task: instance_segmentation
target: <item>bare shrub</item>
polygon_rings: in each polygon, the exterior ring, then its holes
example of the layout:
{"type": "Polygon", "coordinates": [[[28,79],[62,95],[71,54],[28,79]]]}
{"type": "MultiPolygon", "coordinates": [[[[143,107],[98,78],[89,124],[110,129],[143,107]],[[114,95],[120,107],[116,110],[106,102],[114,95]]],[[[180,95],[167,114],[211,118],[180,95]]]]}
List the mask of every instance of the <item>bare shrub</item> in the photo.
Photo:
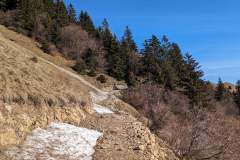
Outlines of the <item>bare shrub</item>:
{"type": "Polygon", "coordinates": [[[37,106],[42,106],[43,103],[41,99],[38,95],[30,94],[28,94],[28,102],[32,103],[32,105],[37,106]]]}
{"type": "Polygon", "coordinates": [[[161,139],[165,140],[180,159],[189,160],[189,159],[196,160],[214,160],[218,159],[222,160],[226,159],[237,160],[240,155],[239,149],[240,139],[239,133],[240,131],[240,125],[239,120],[237,120],[231,116],[226,115],[226,107],[215,102],[210,102],[216,106],[208,106],[214,108],[214,110],[207,108],[199,108],[193,111],[189,110],[188,99],[180,93],[174,92],[169,92],[161,88],[161,86],[145,85],[128,89],[123,92],[123,99],[132,105],[141,113],[145,116],[150,119],[151,123],[149,125],[153,132],[155,132],[161,139]]]}
{"type": "Polygon", "coordinates": [[[175,108],[179,114],[184,114],[188,107],[188,101],[186,97],[176,92],[170,92],[166,90],[161,86],[157,85],[145,84],[146,85],[141,85],[137,87],[128,89],[123,91],[123,100],[127,102],[132,105],[141,112],[147,114],[149,113],[145,111],[150,108],[158,110],[158,108],[162,106],[162,108],[168,108],[168,110],[175,108]]]}
{"type": "Polygon", "coordinates": [[[107,82],[107,78],[103,75],[101,75],[99,76],[95,79],[101,83],[106,83],[107,82]]]}
{"type": "Polygon", "coordinates": [[[93,50],[96,54],[98,63],[98,68],[103,70],[105,66],[105,53],[102,46],[89,36],[87,32],[83,30],[80,26],[74,25],[73,24],[63,28],[63,29],[61,33],[61,41],[58,45],[60,49],[61,48],[63,54],[67,57],[78,60],[83,57],[83,54],[85,50],[89,48],[93,50]]]}
{"type": "Polygon", "coordinates": [[[31,59],[31,61],[35,62],[36,64],[38,62],[38,58],[35,56],[34,55],[31,59]]]}
{"type": "Polygon", "coordinates": [[[83,101],[81,101],[80,104],[83,108],[84,107],[87,105],[87,102],[83,101]]]}

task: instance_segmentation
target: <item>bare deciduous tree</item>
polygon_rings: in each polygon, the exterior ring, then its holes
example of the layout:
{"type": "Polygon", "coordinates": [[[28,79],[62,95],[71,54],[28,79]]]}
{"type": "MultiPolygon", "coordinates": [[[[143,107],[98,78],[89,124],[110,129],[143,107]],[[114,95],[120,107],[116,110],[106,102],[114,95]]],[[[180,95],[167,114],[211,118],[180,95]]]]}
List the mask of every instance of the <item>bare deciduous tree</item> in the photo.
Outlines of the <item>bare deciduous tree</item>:
{"type": "Polygon", "coordinates": [[[105,53],[103,49],[100,44],[98,44],[95,40],[90,37],[86,31],[85,31],[79,26],[73,24],[63,28],[61,35],[61,41],[59,45],[62,50],[62,54],[63,52],[65,56],[79,60],[83,55],[82,55],[85,50],[89,48],[95,51],[97,57],[98,63],[98,68],[100,69],[104,69],[105,63],[105,53]]]}

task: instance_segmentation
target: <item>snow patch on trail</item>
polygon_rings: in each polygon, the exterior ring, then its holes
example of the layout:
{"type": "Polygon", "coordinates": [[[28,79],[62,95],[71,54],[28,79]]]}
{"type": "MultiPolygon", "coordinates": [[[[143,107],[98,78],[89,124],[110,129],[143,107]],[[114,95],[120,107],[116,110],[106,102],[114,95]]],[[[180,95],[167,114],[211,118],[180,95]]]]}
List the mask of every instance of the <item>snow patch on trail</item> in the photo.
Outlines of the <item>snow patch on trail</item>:
{"type": "Polygon", "coordinates": [[[108,93],[107,92],[101,93],[97,92],[99,93],[90,92],[91,97],[93,102],[97,103],[103,101],[108,98],[108,93]]]}
{"type": "Polygon", "coordinates": [[[113,114],[114,112],[107,108],[97,104],[96,105],[95,103],[93,108],[97,113],[102,114],[113,114]]]}
{"type": "Polygon", "coordinates": [[[61,123],[52,123],[45,129],[38,128],[34,130],[30,136],[28,136],[24,143],[20,147],[16,147],[11,149],[6,152],[7,156],[14,160],[60,160],[64,159],[73,160],[91,160],[93,155],[95,151],[94,148],[96,144],[97,139],[103,135],[103,134],[94,130],[90,130],[85,128],[80,128],[69,124],[61,123]]]}

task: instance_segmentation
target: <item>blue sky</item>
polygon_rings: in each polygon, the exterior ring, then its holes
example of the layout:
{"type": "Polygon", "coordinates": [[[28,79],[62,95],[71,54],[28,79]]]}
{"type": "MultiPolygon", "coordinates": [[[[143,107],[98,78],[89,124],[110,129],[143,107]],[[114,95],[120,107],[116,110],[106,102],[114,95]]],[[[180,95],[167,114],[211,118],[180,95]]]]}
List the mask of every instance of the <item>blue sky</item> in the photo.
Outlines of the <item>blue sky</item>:
{"type": "Polygon", "coordinates": [[[158,36],[167,35],[171,41],[173,41],[179,44],[183,53],[190,52],[199,61],[205,73],[204,79],[216,82],[220,76],[224,82],[225,81],[235,83],[237,79],[240,79],[240,1],[238,0],[64,0],[67,4],[71,2],[78,13],[82,10],[88,11],[96,25],[100,25],[104,17],[107,18],[112,29],[119,37],[122,36],[124,28],[128,25],[132,31],[137,44],[141,47],[144,40],[149,38],[153,34],[158,36]]]}

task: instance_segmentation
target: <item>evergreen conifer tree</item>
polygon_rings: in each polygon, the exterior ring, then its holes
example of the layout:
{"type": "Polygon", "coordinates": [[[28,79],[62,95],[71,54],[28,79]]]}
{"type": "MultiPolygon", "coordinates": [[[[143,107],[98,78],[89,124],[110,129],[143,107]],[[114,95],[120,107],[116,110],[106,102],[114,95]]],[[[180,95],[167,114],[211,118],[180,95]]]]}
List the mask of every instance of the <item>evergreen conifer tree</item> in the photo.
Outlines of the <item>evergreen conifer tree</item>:
{"type": "Polygon", "coordinates": [[[168,56],[168,60],[171,64],[171,66],[172,66],[177,77],[177,85],[182,86],[182,81],[181,81],[184,77],[183,78],[185,65],[184,63],[184,59],[181,53],[181,51],[179,47],[176,43],[172,43],[170,47],[168,56]]]}
{"type": "Polygon", "coordinates": [[[125,46],[129,51],[130,52],[137,52],[137,47],[135,41],[133,40],[133,36],[131,31],[129,27],[127,26],[124,32],[124,35],[122,39],[122,44],[126,45],[125,46]]]}
{"type": "Polygon", "coordinates": [[[0,11],[6,11],[7,9],[7,4],[6,0],[1,0],[0,3],[0,11]]]}
{"type": "Polygon", "coordinates": [[[76,17],[76,12],[72,4],[70,2],[70,4],[67,9],[68,17],[70,23],[76,23],[77,22],[76,17]]]}
{"type": "Polygon", "coordinates": [[[87,12],[83,11],[81,11],[79,19],[79,23],[82,28],[83,29],[88,32],[91,36],[95,37],[95,34],[96,32],[94,24],[91,18],[87,12]]]}
{"type": "Polygon", "coordinates": [[[83,59],[84,60],[87,67],[91,70],[95,71],[97,68],[97,61],[96,56],[94,52],[91,48],[90,48],[86,49],[86,50],[84,54],[83,59]]]}
{"type": "Polygon", "coordinates": [[[122,38],[120,50],[121,50],[121,56],[124,63],[125,69],[124,67],[125,73],[125,79],[129,85],[135,85],[136,81],[137,83],[136,77],[138,64],[137,57],[136,52],[137,54],[137,47],[135,42],[134,42],[131,30],[130,31],[129,27],[126,27],[124,34],[124,35],[122,38]]]}
{"type": "Polygon", "coordinates": [[[110,43],[110,48],[108,50],[108,54],[107,58],[108,64],[108,71],[110,75],[114,77],[118,80],[123,80],[125,76],[125,74],[124,65],[125,65],[120,53],[120,46],[118,41],[116,37],[117,36],[115,36],[111,38],[110,43]]]}
{"type": "Polygon", "coordinates": [[[154,81],[158,83],[162,84],[163,82],[159,59],[159,55],[161,54],[161,47],[159,39],[155,36],[153,35],[151,39],[147,41],[145,41],[143,54],[144,54],[143,60],[144,72],[145,76],[146,74],[149,81],[154,81]]]}
{"type": "Polygon", "coordinates": [[[106,19],[105,18],[100,29],[101,38],[104,48],[107,53],[106,57],[107,63],[107,70],[108,74],[114,77],[118,80],[123,80],[125,77],[125,66],[123,58],[120,51],[120,45],[118,39],[117,41],[117,37],[112,34],[108,23],[106,19]]]}
{"type": "Polygon", "coordinates": [[[239,113],[238,113],[240,116],[240,80],[238,80],[236,84],[236,93],[234,94],[234,98],[235,102],[239,109],[239,113]]]}
{"type": "Polygon", "coordinates": [[[55,10],[54,19],[56,20],[56,24],[60,26],[60,27],[64,27],[65,26],[69,23],[68,14],[66,7],[63,1],[61,0],[57,0],[55,3],[55,10]]]}
{"type": "Polygon", "coordinates": [[[226,91],[223,83],[221,79],[222,78],[219,78],[216,90],[215,95],[216,100],[221,101],[224,97],[224,95],[226,91]]]}
{"type": "Polygon", "coordinates": [[[163,61],[161,67],[162,65],[163,79],[164,87],[171,90],[174,90],[177,84],[177,82],[176,84],[178,78],[174,69],[172,66],[171,62],[167,61],[163,61]]]}
{"type": "Polygon", "coordinates": [[[202,75],[203,77],[203,73],[200,69],[199,63],[189,54],[186,54],[184,58],[185,60],[185,65],[184,77],[182,80],[183,87],[185,88],[185,93],[188,97],[190,101],[190,102],[193,106],[196,105],[200,104],[201,100],[202,100],[201,97],[203,97],[203,93],[201,92],[204,85],[204,83],[201,79],[202,75]]]}
{"type": "MultiPolygon", "coordinates": [[[[8,10],[12,10],[16,9],[18,1],[19,0],[0,0],[6,4],[3,5],[7,8],[4,9],[8,10]]],[[[1,3],[1,2],[0,1],[0,3],[1,3]]]]}

